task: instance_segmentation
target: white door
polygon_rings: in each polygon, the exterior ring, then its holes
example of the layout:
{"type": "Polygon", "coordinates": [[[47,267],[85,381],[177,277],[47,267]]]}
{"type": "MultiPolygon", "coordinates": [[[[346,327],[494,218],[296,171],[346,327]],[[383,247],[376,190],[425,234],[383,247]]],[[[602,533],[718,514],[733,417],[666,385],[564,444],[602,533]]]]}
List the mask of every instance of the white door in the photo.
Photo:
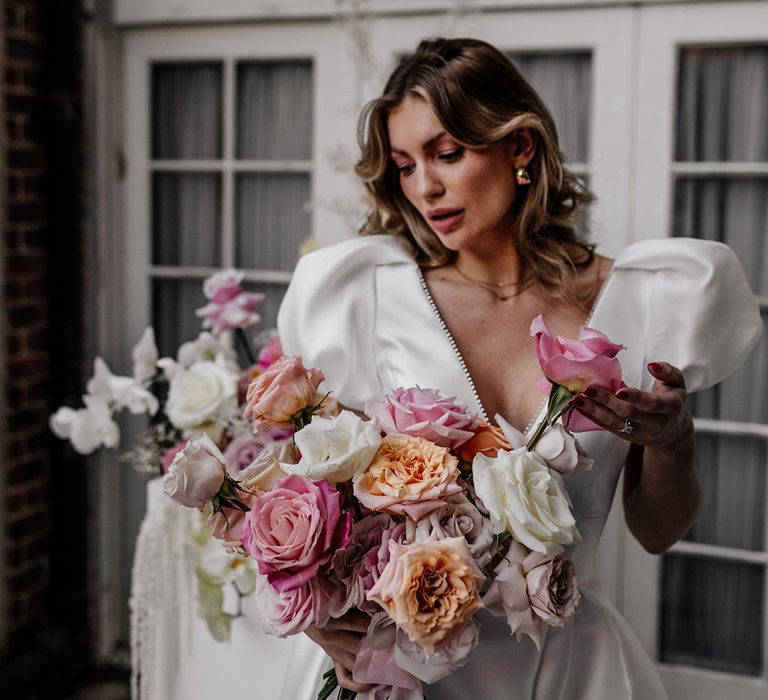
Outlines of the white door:
{"type": "MultiPolygon", "coordinates": [[[[768,3],[725,2],[642,8],[639,30],[634,238],[683,235],[725,241],[735,250],[762,305],[764,322],[768,314],[768,3]]],[[[768,539],[766,525],[766,475],[768,464],[768,339],[765,334],[746,365],[718,387],[692,397],[697,429],[697,466],[704,492],[702,515],[686,537],[661,558],[647,556],[630,537],[627,541],[625,614],[659,664],[671,698],[732,699],[768,698],[768,539]]]]}

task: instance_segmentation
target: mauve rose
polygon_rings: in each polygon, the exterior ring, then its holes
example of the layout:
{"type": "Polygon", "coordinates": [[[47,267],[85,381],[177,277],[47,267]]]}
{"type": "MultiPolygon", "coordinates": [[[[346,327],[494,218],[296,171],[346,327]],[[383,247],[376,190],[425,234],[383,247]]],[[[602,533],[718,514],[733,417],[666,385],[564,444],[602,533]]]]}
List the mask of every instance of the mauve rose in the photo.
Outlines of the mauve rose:
{"type": "Polygon", "coordinates": [[[227,270],[215,274],[204,280],[203,289],[205,296],[209,299],[209,303],[195,311],[196,315],[203,318],[203,328],[211,328],[213,334],[218,335],[227,329],[242,328],[258,323],[261,319],[256,309],[266,295],[258,293],[244,292],[241,285],[244,273],[233,270],[227,270]]]}
{"type": "Polygon", "coordinates": [[[415,524],[414,542],[424,542],[434,537],[440,540],[452,537],[465,537],[471,554],[479,568],[483,568],[491,561],[492,555],[491,549],[494,539],[490,521],[481,514],[465,495],[457,494],[447,498],[444,505],[428,514],[415,524]]]}
{"type": "MultiPolygon", "coordinates": [[[[625,346],[611,342],[601,331],[584,326],[580,327],[578,339],[571,339],[551,335],[540,314],[532,321],[530,332],[536,339],[537,355],[544,374],[547,379],[563,386],[575,393],[583,392],[590,385],[603,387],[612,391],[616,391],[623,386],[621,365],[615,355],[625,346]]],[[[568,426],[574,432],[603,429],[574,410],[568,426]]],[[[551,386],[545,379],[538,383],[543,392],[549,394],[551,386]]]]}
{"type": "Polygon", "coordinates": [[[241,435],[231,441],[224,451],[224,456],[226,459],[232,476],[236,476],[246,467],[253,463],[263,452],[265,447],[264,442],[251,435],[241,435]]]}
{"type": "Polygon", "coordinates": [[[345,546],[349,540],[352,523],[351,515],[340,510],[340,494],[326,481],[314,483],[300,476],[289,476],[278,481],[273,489],[260,498],[246,516],[242,541],[245,551],[258,562],[259,572],[267,577],[271,585],[280,592],[299,587],[311,579],[330,562],[337,550],[345,546]]]}
{"type": "Polygon", "coordinates": [[[366,634],[362,639],[355,660],[352,677],[358,683],[374,686],[371,690],[358,694],[358,700],[402,700],[406,699],[423,700],[420,681],[399,666],[395,660],[397,628],[393,620],[384,612],[379,612],[372,617],[366,634]]]}
{"type": "Polygon", "coordinates": [[[549,466],[562,474],[569,473],[579,473],[590,469],[595,461],[588,457],[578,441],[562,424],[558,423],[546,430],[535,446],[535,451],[543,457],[549,466]]]}
{"type": "Polygon", "coordinates": [[[497,569],[492,583],[483,598],[483,605],[495,615],[506,616],[511,632],[519,640],[527,634],[540,650],[544,624],[562,627],[577,610],[580,596],[572,565],[562,550],[554,554],[546,555],[528,551],[523,545],[513,541],[497,569]]]}
{"type": "Polygon", "coordinates": [[[251,383],[247,392],[247,404],[244,410],[244,417],[254,420],[254,431],[264,427],[290,428],[293,424],[292,418],[305,409],[316,405],[317,387],[324,378],[322,371],[315,369],[305,369],[299,356],[283,356],[275,362],[251,383]]]}
{"type": "Polygon", "coordinates": [[[333,577],[335,585],[330,602],[330,615],[336,619],[354,607],[374,613],[379,607],[367,600],[366,593],[372,588],[389,559],[389,540],[402,541],[406,528],[387,514],[379,513],[365,516],[353,525],[349,542],[344,549],[337,551],[333,559],[333,577]]]}
{"type": "Polygon", "coordinates": [[[310,626],[324,626],[328,620],[326,596],[319,581],[311,580],[296,588],[282,591],[275,590],[263,576],[258,576],[254,594],[263,627],[268,634],[280,637],[284,637],[302,632],[310,626]]]}
{"type": "Polygon", "coordinates": [[[462,626],[457,627],[452,634],[435,651],[428,660],[423,649],[418,643],[411,641],[405,633],[399,631],[396,638],[395,657],[398,666],[405,671],[426,683],[433,683],[443,678],[464,665],[469,655],[479,642],[480,624],[472,617],[462,626]]]}
{"type": "Polygon", "coordinates": [[[419,437],[388,435],[383,440],[371,463],[366,470],[356,475],[353,481],[354,494],[363,505],[372,510],[407,515],[414,520],[418,520],[431,511],[442,506],[446,497],[463,489],[456,481],[459,475],[458,460],[445,448],[419,437]]]}
{"type": "Polygon", "coordinates": [[[217,494],[223,483],[226,475],[226,461],[222,453],[207,434],[199,439],[191,441],[177,453],[162,481],[163,492],[174,500],[185,506],[201,509],[217,494]]]}
{"type": "MultiPolygon", "coordinates": [[[[560,423],[547,427],[536,444],[533,451],[543,458],[548,466],[562,474],[582,472],[591,469],[594,461],[588,457],[575,436],[560,423]]],[[[525,435],[519,431],[497,414],[495,417],[505,436],[514,449],[524,446],[527,442],[525,435]]]]}
{"type": "Polygon", "coordinates": [[[365,407],[365,412],[368,416],[378,418],[382,432],[386,435],[394,433],[424,438],[444,447],[454,448],[474,436],[472,431],[477,417],[455,398],[446,396],[440,392],[432,389],[424,389],[418,387],[398,388],[386,396],[384,402],[368,402],[365,407]]]}
{"type": "Polygon", "coordinates": [[[479,590],[484,578],[474,562],[464,539],[457,537],[443,540],[405,545],[390,541],[390,559],[376,584],[367,595],[369,599],[378,603],[410,638],[423,647],[427,661],[440,646],[471,618],[481,606],[479,590]]]}

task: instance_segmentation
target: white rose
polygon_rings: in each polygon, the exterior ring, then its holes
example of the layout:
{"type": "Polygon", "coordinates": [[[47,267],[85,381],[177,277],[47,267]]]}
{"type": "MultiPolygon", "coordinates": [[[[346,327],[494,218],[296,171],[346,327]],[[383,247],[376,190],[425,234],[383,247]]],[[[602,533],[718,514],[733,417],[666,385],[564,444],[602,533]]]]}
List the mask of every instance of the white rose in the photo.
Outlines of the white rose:
{"type": "Polygon", "coordinates": [[[238,376],[221,363],[205,361],[193,365],[188,369],[175,372],[170,381],[166,410],[169,419],[178,428],[193,428],[217,417],[225,403],[236,398],[237,390],[238,376]]]}
{"type": "Polygon", "coordinates": [[[175,457],[162,481],[163,492],[181,505],[202,509],[219,491],[226,475],[226,462],[224,456],[214,442],[206,434],[202,438],[189,442],[175,457]]]}
{"type": "Polygon", "coordinates": [[[562,424],[558,423],[545,431],[535,446],[535,451],[542,456],[548,465],[562,474],[582,472],[591,469],[594,461],[587,457],[586,453],[581,447],[577,439],[562,424]]]}
{"type": "Polygon", "coordinates": [[[509,531],[515,539],[534,551],[550,554],[560,546],[574,543],[579,536],[561,477],[557,472],[551,472],[540,456],[522,447],[511,451],[499,450],[496,458],[489,458],[479,453],[475,456],[472,467],[475,489],[489,513],[495,533],[509,531]]]}
{"type": "Polygon", "coordinates": [[[302,456],[297,464],[283,464],[283,469],[289,473],[304,476],[313,481],[326,480],[334,483],[346,481],[367,468],[382,441],[377,420],[366,421],[349,411],[343,411],[338,415],[329,419],[315,416],[310,423],[295,434],[295,442],[302,456]]]}
{"type": "Polygon", "coordinates": [[[265,449],[253,462],[237,474],[237,479],[243,488],[249,491],[255,487],[263,491],[271,491],[278,480],[288,475],[283,469],[283,464],[289,461],[293,445],[286,444],[265,449]]]}

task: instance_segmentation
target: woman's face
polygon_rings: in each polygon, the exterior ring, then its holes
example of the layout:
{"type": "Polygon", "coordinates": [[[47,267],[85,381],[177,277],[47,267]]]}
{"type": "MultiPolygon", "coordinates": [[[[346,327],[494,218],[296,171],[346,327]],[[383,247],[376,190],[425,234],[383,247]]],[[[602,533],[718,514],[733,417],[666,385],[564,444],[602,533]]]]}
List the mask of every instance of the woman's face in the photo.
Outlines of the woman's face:
{"type": "Polygon", "coordinates": [[[388,114],[388,128],[392,159],[399,171],[401,188],[405,196],[420,213],[446,247],[455,251],[510,242],[514,222],[512,207],[516,194],[515,169],[510,143],[499,142],[481,150],[465,148],[448,136],[434,113],[422,98],[410,96],[388,114]]]}

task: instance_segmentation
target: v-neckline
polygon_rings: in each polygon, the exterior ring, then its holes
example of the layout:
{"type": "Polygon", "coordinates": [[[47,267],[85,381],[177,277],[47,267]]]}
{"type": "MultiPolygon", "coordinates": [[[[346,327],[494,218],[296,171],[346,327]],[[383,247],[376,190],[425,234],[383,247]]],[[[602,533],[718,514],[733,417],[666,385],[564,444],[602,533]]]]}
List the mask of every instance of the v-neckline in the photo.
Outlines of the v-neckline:
{"type": "MultiPolygon", "coordinates": [[[[464,374],[466,383],[478,406],[481,419],[487,423],[491,424],[486,409],[462,354],[436,303],[420,266],[415,265],[419,281],[425,297],[454,353],[457,360],[464,374]]],[[[595,299],[588,315],[583,325],[588,327],[594,317],[600,302],[615,271],[616,265],[614,261],[595,299]]],[[[548,397],[544,396],[539,407],[521,433],[527,436],[531,430],[539,421],[546,408],[548,397]]]]}

